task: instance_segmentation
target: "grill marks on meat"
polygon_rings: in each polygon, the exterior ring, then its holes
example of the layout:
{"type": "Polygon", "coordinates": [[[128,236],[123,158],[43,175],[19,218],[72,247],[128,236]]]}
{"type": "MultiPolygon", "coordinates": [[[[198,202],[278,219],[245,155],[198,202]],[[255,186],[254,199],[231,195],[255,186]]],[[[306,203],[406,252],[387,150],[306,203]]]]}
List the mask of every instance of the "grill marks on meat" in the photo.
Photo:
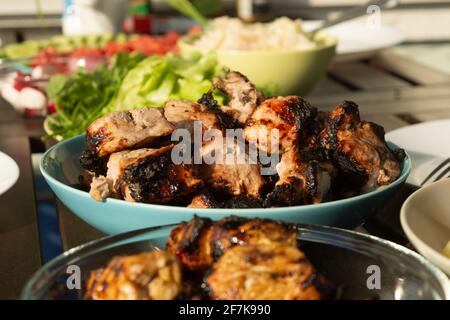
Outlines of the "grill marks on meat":
{"type": "Polygon", "coordinates": [[[236,120],[239,124],[244,124],[257,106],[263,99],[262,95],[257,91],[253,83],[250,82],[247,77],[236,71],[231,71],[226,74],[225,79],[220,79],[218,78],[213,80],[213,84],[215,88],[227,94],[229,101],[228,106],[222,106],[221,110],[236,120]]]}
{"type": "Polygon", "coordinates": [[[213,195],[208,192],[203,192],[193,197],[192,201],[191,199],[191,203],[187,206],[190,208],[220,208],[220,205],[213,196],[213,195]]]}
{"type": "Polygon", "coordinates": [[[205,93],[197,102],[181,101],[168,101],[163,111],[151,108],[112,113],[97,120],[88,127],[86,140],[87,150],[80,155],[80,162],[85,171],[80,181],[84,186],[91,186],[91,196],[100,201],[109,196],[132,201],[184,205],[191,199],[190,208],[253,208],[286,206],[310,204],[352,196],[393,182],[400,174],[400,164],[405,156],[404,150],[390,150],[385,141],[383,128],[371,122],[361,121],[357,104],[345,100],[331,112],[319,112],[300,96],[275,97],[265,100],[248,79],[238,72],[229,71],[224,79],[215,79],[213,89],[205,93]],[[187,129],[192,139],[181,145],[167,147],[169,137],[175,128],[187,129]],[[173,147],[174,154],[186,156],[186,151],[193,155],[194,165],[175,165],[168,154],[173,147]],[[229,99],[228,105],[220,107],[212,94],[214,88],[226,93],[229,99]],[[201,137],[194,135],[194,124],[200,122],[201,137]],[[260,173],[273,174],[274,162],[277,158],[276,175],[262,177],[260,173]],[[160,149],[144,148],[158,144],[160,149]],[[200,192],[205,186],[211,193],[200,192]],[[230,137],[228,129],[236,129],[230,137]],[[196,138],[202,138],[198,146],[196,138]]]}
{"type": "Polygon", "coordinates": [[[194,217],[194,219],[187,223],[181,223],[173,230],[169,237],[167,244],[167,249],[181,260],[183,265],[188,269],[194,271],[200,271],[205,270],[225,252],[229,248],[236,245],[255,244],[280,243],[290,245],[296,245],[296,229],[290,226],[266,220],[252,219],[252,220],[235,217],[226,218],[217,222],[212,222],[210,219],[194,217]]]}
{"type": "Polygon", "coordinates": [[[276,147],[281,154],[288,150],[298,146],[306,137],[305,133],[312,122],[317,113],[316,108],[312,107],[307,101],[298,96],[289,96],[285,97],[277,97],[266,100],[258,106],[246,123],[244,130],[244,137],[250,144],[255,145],[261,150],[270,154],[274,152],[276,147]],[[260,139],[265,136],[270,137],[278,131],[279,145],[272,146],[269,138],[265,139],[260,139]]]}
{"type": "Polygon", "coordinates": [[[319,149],[316,137],[321,128],[320,121],[315,122],[317,118],[323,118],[323,114],[318,114],[317,110],[302,98],[297,96],[271,98],[263,102],[255,111],[247,122],[244,132],[246,140],[255,145],[262,151],[270,153],[277,152],[281,153],[281,159],[276,168],[279,178],[273,191],[268,194],[264,202],[265,207],[297,205],[322,202],[329,194],[332,180],[335,175],[334,167],[330,162],[323,158],[319,149]],[[259,135],[265,131],[269,137],[275,129],[278,133],[279,139],[279,145],[272,145],[271,139],[261,139],[259,135]]]}
{"type": "Polygon", "coordinates": [[[188,222],[183,222],[177,225],[172,231],[167,240],[167,250],[174,255],[178,257],[185,268],[192,271],[198,271],[207,269],[213,262],[212,254],[211,241],[210,239],[211,235],[210,228],[213,223],[211,219],[195,217],[188,222]]]}
{"type": "Polygon", "coordinates": [[[293,148],[283,154],[280,162],[277,166],[277,171],[280,178],[277,182],[273,191],[268,194],[264,203],[265,207],[279,207],[293,205],[319,203],[327,199],[330,195],[332,182],[336,175],[336,170],[332,163],[324,159],[318,150],[304,149],[299,152],[297,148],[293,148]]]}
{"type": "Polygon", "coordinates": [[[181,101],[171,100],[165,103],[164,114],[167,120],[176,126],[176,128],[183,128],[189,130],[192,136],[194,128],[194,121],[200,121],[202,124],[202,129],[205,130],[212,129],[223,130],[223,126],[221,120],[213,110],[207,106],[197,103],[186,101],[181,101]]]}
{"type": "Polygon", "coordinates": [[[214,265],[210,274],[206,277],[204,285],[212,299],[227,300],[317,300],[325,298],[322,288],[325,286],[325,280],[315,269],[305,256],[303,252],[294,246],[289,246],[277,244],[271,244],[265,245],[260,244],[256,245],[237,246],[227,250],[214,265]]]}
{"type": "Polygon", "coordinates": [[[192,168],[181,164],[177,165],[172,162],[170,156],[170,152],[173,146],[169,146],[158,149],[149,149],[145,148],[131,151],[123,151],[111,155],[108,165],[108,171],[107,178],[110,183],[111,190],[122,195],[126,201],[130,201],[156,203],[162,204],[174,201],[180,200],[203,187],[203,181],[196,178],[192,168]]]}
{"type": "Polygon", "coordinates": [[[195,216],[191,221],[178,224],[172,231],[168,239],[166,250],[160,250],[124,256],[115,256],[105,267],[91,271],[86,284],[85,299],[100,300],[157,300],[190,299],[242,299],[249,300],[256,299],[315,300],[329,298],[333,286],[318,272],[305,255],[297,246],[297,226],[267,220],[249,219],[230,216],[216,222],[195,216]]]}
{"type": "Polygon", "coordinates": [[[260,197],[264,186],[265,182],[260,173],[260,165],[249,163],[249,158],[245,145],[241,146],[235,139],[227,139],[225,126],[220,116],[220,114],[206,106],[196,103],[181,101],[169,101],[165,106],[165,117],[179,128],[184,128],[189,130],[193,135],[194,121],[201,121],[203,133],[208,130],[217,130],[211,133],[210,140],[204,140],[199,151],[200,156],[206,164],[202,165],[200,170],[201,176],[214,190],[224,191],[234,196],[241,195],[247,195],[255,198],[260,197]],[[240,163],[239,159],[244,159],[240,163]]]}
{"type": "Polygon", "coordinates": [[[92,271],[88,279],[85,299],[98,300],[172,300],[180,296],[183,290],[181,265],[176,258],[168,252],[154,251],[150,252],[127,256],[120,256],[113,258],[105,268],[92,271]]]}
{"type": "Polygon", "coordinates": [[[129,111],[113,112],[98,119],[91,124],[87,130],[86,141],[87,149],[101,158],[116,152],[145,145],[155,141],[157,138],[169,135],[176,127],[165,119],[161,110],[154,108],[143,108],[129,111]]]}
{"type": "Polygon", "coordinates": [[[390,150],[385,141],[383,128],[373,123],[360,120],[358,107],[355,103],[348,101],[344,101],[329,113],[329,117],[325,128],[320,135],[320,141],[321,145],[329,156],[339,168],[347,182],[352,184],[359,190],[363,192],[367,192],[376,188],[379,186],[386,185],[392,182],[399,176],[401,169],[395,154],[390,150]]]}

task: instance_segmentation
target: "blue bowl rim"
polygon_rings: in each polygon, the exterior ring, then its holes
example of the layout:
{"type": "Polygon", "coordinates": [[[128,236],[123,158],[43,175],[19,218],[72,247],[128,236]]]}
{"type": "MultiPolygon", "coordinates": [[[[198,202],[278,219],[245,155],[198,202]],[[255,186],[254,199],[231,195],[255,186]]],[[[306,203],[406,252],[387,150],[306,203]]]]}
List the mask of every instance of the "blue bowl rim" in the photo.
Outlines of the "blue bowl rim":
{"type": "MultiPolygon", "coordinates": [[[[403,162],[401,175],[393,182],[386,186],[381,187],[373,191],[348,198],[315,204],[291,206],[287,207],[267,208],[251,208],[239,209],[217,208],[191,208],[176,206],[145,203],[131,202],[119,199],[108,198],[103,202],[99,202],[99,204],[115,204],[123,206],[133,206],[169,212],[178,211],[191,214],[200,213],[209,213],[224,214],[226,213],[230,215],[238,213],[252,214],[259,213],[263,210],[270,210],[270,212],[281,212],[301,210],[304,214],[309,213],[314,214],[314,210],[321,208],[328,208],[336,205],[343,204],[366,199],[378,194],[394,188],[400,184],[405,182],[411,170],[411,160],[407,153],[403,162]]],[[[49,174],[44,167],[44,163],[51,152],[65,144],[68,144],[85,136],[85,134],[81,134],[60,142],[48,149],[41,158],[39,166],[41,172],[46,180],[68,192],[73,193],[81,197],[87,197],[92,201],[96,201],[90,197],[89,193],[70,186],[60,181],[49,174]]],[[[388,142],[391,148],[398,146],[391,142],[388,142]]]]}

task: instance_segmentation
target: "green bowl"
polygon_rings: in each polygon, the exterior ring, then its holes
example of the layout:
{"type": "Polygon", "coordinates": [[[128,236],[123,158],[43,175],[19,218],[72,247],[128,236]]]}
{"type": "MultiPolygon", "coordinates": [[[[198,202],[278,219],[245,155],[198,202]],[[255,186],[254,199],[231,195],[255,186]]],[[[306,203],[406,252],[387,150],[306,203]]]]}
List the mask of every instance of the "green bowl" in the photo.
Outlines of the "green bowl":
{"type": "MultiPolygon", "coordinates": [[[[269,51],[215,51],[220,64],[232,70],[238,71],[244,74],[255,84],[259,87],[270,87],[280,95],[287,95],[292,94],[301,95],[305,95],[311,91],[317,83],[326,73],[328,67],[335,53],[337,39],[323,32],[315,35],[314,40],[316,43],[316,47],[299,50],[277,51],[273,52],[269,51]]],[[[186,36],[177,43],[183,53],[191,53],[197,51],[207,52],[209,50],[203,50],[196,47],[192,44],[195,37],[191,36],[186,36]]]]}
{"type": "MultiPolygon", "coordinates": [[[[81,135],[56,144],[45,153],[40,164],[42,174],[56,195],[72,212],[97,229],[109,234],[114,234],[149,227],[175,223],[190,220],[194,214],[217,220],[230,215],[265,218],[297,223],[317,224],[351,228],[360,224],[368,217],[374,214],[390,200],[404,183],[410,171],[411,165],[409,158],[405,159],[400,177],[389,185],[368,193],[345,199],[318,204],[277,208],[233,209],[201,209],[128,202],[121,200],[108,198],[105,202],[98,202],[89,197],[89,193],[76,188],[78,177],[82,171],[79,161],[79,155],[85,148],[85,136],[81,135]]],[[[392,143],[390,147],[396,147],[392,143]]]]}

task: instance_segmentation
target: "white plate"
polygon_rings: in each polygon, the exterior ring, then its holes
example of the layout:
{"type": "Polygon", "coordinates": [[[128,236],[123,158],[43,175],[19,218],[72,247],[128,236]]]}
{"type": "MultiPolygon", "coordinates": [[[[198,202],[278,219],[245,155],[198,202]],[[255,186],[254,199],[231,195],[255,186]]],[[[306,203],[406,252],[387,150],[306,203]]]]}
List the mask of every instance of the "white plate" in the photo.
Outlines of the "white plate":
{"type": "MultiPolygon", "coordinates": [[[[378,28],[371,28],[364,20],[358,19],[360,20],[349,21],[329,28],[325,31],[338,39],[337,54],[334,61],[339,62],[347,62],[370,58],[379,51],[401,43],[404,39],[400,31],[390,26],[382,25],[378,28]]],[[[304,21],[303,26],[306,31],[311,30],[321,22],[317,21],[304,21]]]]}
{"type": "Polygon", "coordinates": [[[445,272],[450,276],[450,259],[441,253],[446,244],[450,239],[450,180],[444,180],[432,184],[420,189],[411,195],[405,202],[402,207],[400,217],[402,227],[409,240],[420,253],[445,272]]]}
{"type": "Polygon", "coordinates": [[[412,163],[412,169],[407,181],[409,183],[418,186],[420,186],[424,180],[432,170],[446,159],[450,157],[450,119],[441,120],[422,123],[401,128],[387,133],[386,139],[405,149],[411,157],[412,163]]]}
{"type": "Polygon", "coordinates": [[[8,190],[14,185],[17,180],[19,176],[19,168],[16,162],[10,157],[6,154],[0,151],[0,195],[4,193],[8,190]]]}

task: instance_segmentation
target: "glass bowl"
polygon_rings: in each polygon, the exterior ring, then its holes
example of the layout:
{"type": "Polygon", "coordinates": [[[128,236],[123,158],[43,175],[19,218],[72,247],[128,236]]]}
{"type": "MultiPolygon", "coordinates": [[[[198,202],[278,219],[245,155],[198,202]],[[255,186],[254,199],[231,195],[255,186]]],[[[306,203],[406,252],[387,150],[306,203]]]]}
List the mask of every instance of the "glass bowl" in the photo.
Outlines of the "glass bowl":
{"type": "MultiPolygon", "coordinates": [[[[442,272],[420,255],[406,248],[391,242],[375,237],[335,228],[310,225],[298,225],[298,242],[299,246],[320,272],[335,285],[338,299],[380,299],[399,300],[422,299],[450,299],[450,281],[442,272]]],[[[106,237],[69,250],[45,265],[33,275],[23,290],[21,299],[82,299],[84,295],[84,285],[90,271],[106,265],[113,256],[133,254],[151,250],[158,250],[165,247],[166,239],[174,225],[154,227],[106,237]]]]}

